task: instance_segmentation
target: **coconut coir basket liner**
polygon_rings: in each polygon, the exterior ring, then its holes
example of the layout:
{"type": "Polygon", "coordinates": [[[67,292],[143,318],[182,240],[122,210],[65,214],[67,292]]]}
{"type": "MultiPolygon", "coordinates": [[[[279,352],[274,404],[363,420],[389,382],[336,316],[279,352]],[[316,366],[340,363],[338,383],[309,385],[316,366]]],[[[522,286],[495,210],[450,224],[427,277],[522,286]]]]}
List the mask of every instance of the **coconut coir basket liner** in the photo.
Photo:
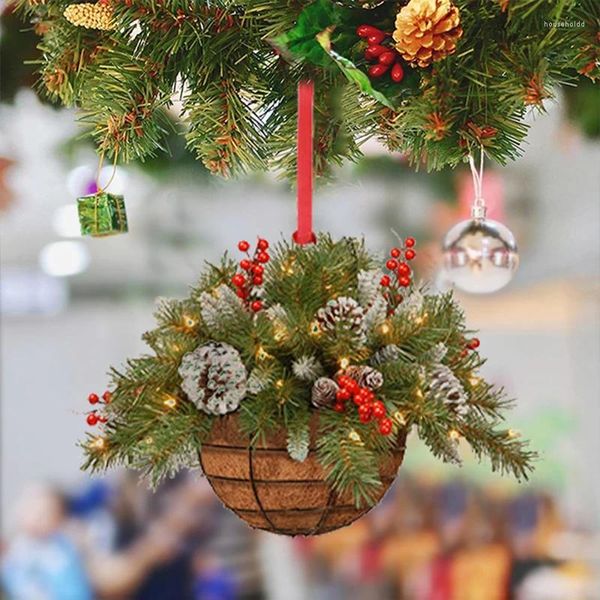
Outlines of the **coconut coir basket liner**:
{"type": "MultiPolygon", "coordinates": [[[[281,431],[268,437],[265,443],[252,448],[246,442],[249,438],[241,433],[237,415],[233,414],[217,419],[207,440],[202,446],[200,460],[203,471],[216,494],[223,504],[252,527],[283,535],[319,535],[349,525],[370,510],[371,506],[356,508],[350,493],[339,495],[331,489],[325,478],[325,472],[317,460],[315,449],[318,416],[314,415],[311,421],[310,452],[305,462],[292,461],[287,452],[285,431],[281,431]]],[[[381,488],[377,494],[374,505],[379,502],[394,480],[404,456],[406,432],[402,430],[397,437],[396,450],[380,464],[381,488]]]]}

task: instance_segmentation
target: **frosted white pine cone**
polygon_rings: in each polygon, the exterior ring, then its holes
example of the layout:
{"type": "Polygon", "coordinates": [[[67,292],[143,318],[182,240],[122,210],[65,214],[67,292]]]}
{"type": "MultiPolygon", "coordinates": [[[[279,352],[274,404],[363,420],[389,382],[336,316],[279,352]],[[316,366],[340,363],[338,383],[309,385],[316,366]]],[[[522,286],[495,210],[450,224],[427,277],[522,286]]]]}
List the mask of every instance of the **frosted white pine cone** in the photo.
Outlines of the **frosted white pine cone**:
{"type": "Polygon", "coordinates": [[[371,359],[371,363],[376,366],[389,362],[397,361],[400,358],[401,354],[400,348],[397,345],[391,344],[385,346],[375,353],[371,359]]]}
{"type": "Polygon", "coordinates": [[[341,296],[328,302],[325,307],[319,309],[316,318],[322,331],[326,333],[346,332],[354,335],[359,343],[364,343],[366,337],[364,323],[364,309],[359,305],[357,301],[350,297],[341,296]]]}
{"type": "Polygon", "coordinates": [[[385,298],[380,294],[374,297],[372,304],[367,309],[364,316],[364,325],[365,331],[369,334],[375,330],[375,329],[383,324],[387,316],[388,307],[385,298]]]}
{"type": "Polygon", "coordinates": [[[183,357],[179,370],[182,380],[181,387],[188,397],[200,410],[209,414],[222,415],[236,410],[247,393],[247,373],[238,351],[228,344],[222,343],[210,342],[197,348],[183,357]]]}
{"type": "Polygon", "coordinates": [[[422,312],[425,298],[419,291],[414,291],[407,297],[404,300],[395,310],[395,314],[403,314],[414,318],[422,312]]]}
{"type": "Polygon", "coordinates": [[[443,403],[448,406],[459,416],[464,416],[470,411],[467,395],[461,383],[448,366],[438,363],[428,369],[426,373],[427,383],[424,391],[426,395],[433,399],[443,403]]]}
{"type": "Polygon", "coordinates": [[[358,273],[357,280],[357,290],[359,303],[364,307],[368,307],[372,305],[376,298],[380,294],[381,284],[381,280],[383,273],[380,269],[376,269],[374,270],[363,270],[358,273]]]}
{"type": "Polygon", "coordinates": [[[244,312],[244,307],[240,298],[226,285],[222,283],[213,293],[203,292],[200,296],[201,314],[204,322],[210,330],[217,330],[223,327],[226,322],[231,319],[244,312]]]}

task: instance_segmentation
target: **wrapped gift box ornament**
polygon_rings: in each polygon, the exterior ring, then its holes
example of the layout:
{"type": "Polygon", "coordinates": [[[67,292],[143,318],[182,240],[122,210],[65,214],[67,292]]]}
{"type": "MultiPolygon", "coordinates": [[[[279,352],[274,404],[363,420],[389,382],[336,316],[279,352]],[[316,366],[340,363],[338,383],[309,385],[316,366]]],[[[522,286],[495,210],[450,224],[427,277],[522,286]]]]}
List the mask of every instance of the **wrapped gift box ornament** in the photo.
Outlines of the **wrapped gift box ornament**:
{"type": "Polygon", "coordinates": [[[80,197],[77,202],[79,220],[81,229],[81,234],[85,236],[98,237],[104,237],[128,232],[128,225],[124,197],[120,195],[113,194],[103,191],[97,193],[80,197]]]}

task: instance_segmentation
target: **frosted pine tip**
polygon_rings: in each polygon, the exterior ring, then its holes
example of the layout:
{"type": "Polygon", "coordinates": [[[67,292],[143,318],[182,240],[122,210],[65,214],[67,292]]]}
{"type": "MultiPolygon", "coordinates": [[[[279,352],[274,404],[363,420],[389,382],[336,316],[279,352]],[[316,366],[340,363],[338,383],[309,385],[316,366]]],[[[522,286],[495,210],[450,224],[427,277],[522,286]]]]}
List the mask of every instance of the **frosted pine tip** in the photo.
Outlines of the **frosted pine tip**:
{"type": "Polygon", "coordinates": [[[63,14],[65,18],[73,25],[89,29],[106,30],[115,30],[113,19],[114,12],[112,6],[107,3],[81,3],[68,5],[63,14]]]}

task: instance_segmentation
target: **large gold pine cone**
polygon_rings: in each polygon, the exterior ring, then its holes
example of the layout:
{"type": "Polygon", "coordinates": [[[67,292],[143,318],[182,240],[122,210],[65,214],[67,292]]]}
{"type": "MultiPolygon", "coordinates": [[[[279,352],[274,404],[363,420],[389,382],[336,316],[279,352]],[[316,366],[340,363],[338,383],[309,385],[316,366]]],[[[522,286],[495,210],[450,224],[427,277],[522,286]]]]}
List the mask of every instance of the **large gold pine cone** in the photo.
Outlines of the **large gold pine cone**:
{"type": "Polygon", "coordinates": [[[457,42],[464,33],[460,24],[460,16],[458,8],[448,0],[411,0],[397,15],[393,37],[396,43],[396,48],[401,55],[408,63],[422,67],[427,67],[433,62],[441,60],[455,51],[457,42]]]}

